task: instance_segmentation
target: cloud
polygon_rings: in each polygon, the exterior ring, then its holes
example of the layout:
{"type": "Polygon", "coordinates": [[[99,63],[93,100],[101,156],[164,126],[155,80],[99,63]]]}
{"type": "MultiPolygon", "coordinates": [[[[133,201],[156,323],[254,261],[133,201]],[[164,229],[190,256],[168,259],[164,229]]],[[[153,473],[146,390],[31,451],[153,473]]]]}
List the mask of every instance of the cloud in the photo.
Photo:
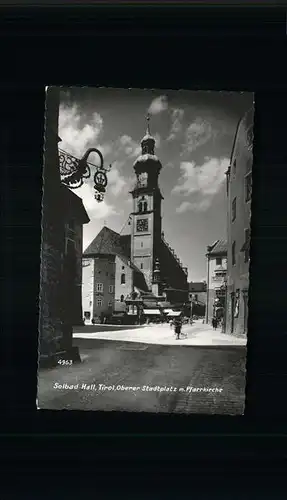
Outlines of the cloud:
{"type": "Polygon", "coordinates": [[[128,135],[124,135],[120,137],[118,141],[118,145],[116,146],[117,154],[118,156],[121,152],[128,156],[135,157],[141,154],[141,146],[129,136],[128,135]]]}
{"type": "Polygon", "coordinates": [[[112,145],[109,143],[105,143],[102,145],[98,145],[97,148],[98,149],[102,152],[104,159],[107,155],[111,154],[112,150],[112,145]]]}
{"type": "Polygon", "coordinates": [[[76,190],[76,194],[82,199],[86,210],[91,220],[92,219],[99,219],[104,218],[117,213],[115,209],[112,205],[108,204],[106,200],[100,203],[97,202],[94,197],[94,193],[93,184],[89,183],[85,183],[82,187],[76,190]]]}
{"type": "Polygon", "coordinates": [[[165,164],[165,168],[174,168],[174,163],[172,162],[167,162],[169,163],[165,164]]]}
{"type": "Polygon", "coordinates": [[[155,115],[160,113],[168,109],[168,101],[167,97],[168,96],[162,95],[153,100],[150,105],[148,109],[148,113],[152,114],[150,115],[155,115]]]}
{"type": "Polygon", "coordinates": [[[202,199],[201,201],[197,202],[193,202],[183,201],[180,205],[180,206],[176,208],[176,212],[179,213],[183,213],[189,211],[202,212],[207,210],[210,208],[212,201],[212,196],[208,198],[202,199]]]}
{"type": "Polygon", "coordinates": [[[77,157],[81,157],[89,147],[98,147],[98,140],[103,128],[103,120],[100,114],[96,112],[89,116],[81,112],[81,109],[76,103],[71,106],[62,104],[59,110],[59,135],[62,141],[59,145],[61,149],[63,149],[77,157]]]}
{"type": "Polygon", "coordinates": [[[217,128],[213,126],[210,120],[198,117],[195,121],[188,126],[185,133],[185,141],[183,145],[183,153],[190,153],[195,151],[195,150],[203,145],[218,134],[217,128]]]}
{"type": "Polygon", "coordinates": [[[174,108],[171,113],[171,127],[170,132],[167,138],[167,141],[171,141],[175,139],[181,131],[182,129],[182,122],[184,114],[184,110],[179,108],[174,108]]]}
{"type": "Polygon", "coordinates": [[[112,164],[112,168],[108,173],[108,188],[107,186],[108,191],[112,193],[114,196],[118,196],[123,190],[127,184],[127,183],[123,176],[120,174],[119,170],[122,166],[124,162],[116,161],[112,164]]]}
{"type": "Polygon", "coordinates": [[[217,192],[225,178],[225,171],[228,169],[229,161],[226,157],[221,159],[206,157],[205,161],[202,165],[198,166],[193,162],[182,162],[180,166],[181,172],[181,176],[177,185],[173,188],[172,192],[182,194],[186,196],[195,193],[209,194],[211,195],[217,192]]]}
{"type": "Polygon", "coordinates": [[[155,146],[157,149],[160,148],[161,142],[161,137],[157,132],[154,136],[155,142],[155,146]]]}
{"type": "Polygon", "coordinates": [[[181,175],[176,186],[173,188],[172,193],[187,196],[191,195],[197,199],[194,201],[183,201],[177,209],[177,213],[183,213],[188,210],[201,211],[207,210],[210,206],[215,195],[219,190],[225,179],[225,173],[229,165],[229,160],[226,158],[214,158],[206,157],[205,161],[202,165],[198,166],[193,162],[182,162],[180,166],[181,171],[181,175]]]}

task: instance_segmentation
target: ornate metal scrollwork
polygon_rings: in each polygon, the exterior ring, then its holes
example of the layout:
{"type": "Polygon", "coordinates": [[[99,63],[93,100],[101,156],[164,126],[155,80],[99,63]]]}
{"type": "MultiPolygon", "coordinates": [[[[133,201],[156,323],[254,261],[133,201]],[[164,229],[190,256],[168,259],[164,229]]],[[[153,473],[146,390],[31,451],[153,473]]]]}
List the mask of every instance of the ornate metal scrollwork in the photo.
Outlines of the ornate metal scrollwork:
{"type": "Polygon", "coordinates": [[[71,189],[77,189],[81,187],[86,179],[90,178],[91,174],[91,167],[95,167],[96,171],[94,177],[95,200],[99,202],[103,201],[106,188],[108,182],[107,177],[107,172],[112,168],[110,164],[108,168],[104,167],[104,161],[102,153],[97,148],[89,148],[81,159],[77,158],[63,150],[59,149],[59,161],[61,180],[62,183],[71,189]],[[95,165],[89,162],[88,161],[88,157],[93,152],[97,153],[100,159],[100,165],[95,165]]]}

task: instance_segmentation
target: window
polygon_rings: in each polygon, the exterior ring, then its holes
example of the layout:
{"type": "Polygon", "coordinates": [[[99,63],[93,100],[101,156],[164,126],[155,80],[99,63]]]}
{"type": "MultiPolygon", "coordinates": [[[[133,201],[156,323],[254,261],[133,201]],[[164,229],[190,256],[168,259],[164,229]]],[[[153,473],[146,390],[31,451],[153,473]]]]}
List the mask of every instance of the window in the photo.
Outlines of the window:
{"type": "Polygon", "coordinates": [[[140,264],[140,269],[143,269],[143,263],[140,264]]]}
{"type": "Polygon", "coordinates": [[[232,265],[235,265],[236,261],[236,242],[233,242],[232,245],[232,265]]]}
{"type": "Polygon", "coordinates": [[[106,272],[106,276],[110,275],[108,274],[110,273],[106,272]]]}
{"type": "Polygon", "coordinates": [[[89,301],[89,306],[92,306],[92,301],[89,301]]]}
{"type": "Polygon", "coordinates": [[[223,258],[219,257],[217,258],[216,259],[216,266],[221,266],[222,264],[222,259],[223,258]]]}
{"type": "Polygon", "coordinates": [[[252,192],[252,174],[250,171],[245,177],[245,201],[248,202],[251,200],[252,192]]]}
{"type": "Polygon", "coordinates": [[[222,288],[215,290],[215,292],[216,298],[220,298],[219,299],[223,297],[225,297],[225,289],[223,288],[222,288]]]}
{"type": "Polygon", "coordinates": [[[121,284],[125,284],[126,283],[125,274],[123,274],[125,273],[121,274],[121,284]]]}
{"type": "Polygon", "coordinates": [[[97,299],[97,306],[100,307],[103,305],[103,300],[101,299],[97,299]]]}
{"type": "Polygon", "coordinates": [[[99,292],[103,292],[103,283],[97,283],[96,286],[96,291],[99,292]]]}
{"type": "Polygon", "coordinates": [[[108,307],[112,307],[113,306],[113,302],[111,301],[108,302],[108,307]]]}
{"type": "Polygon", "coordinates": [[[143,197],[139,200],[138,205],[138,212],[143,213],[141,212],[146,212],[148,209],[148,204],[145,198],[143,197]]]}
{"type": "Polygon", "coordinates": [[[122,302],[124,302],[124,295],[121,295],[120,300],[122,302]]]}
{"type": "Polygon", "coordinates": [[[232,202],[232,223],[236,218],[236,197],[235,197],[232,202]]]}
{"type": "Polygon", "coordinates": [[[143,248],[143,242],[141,242],[141,248],[143,248]]]}
{"type": "Polygon", "coordinates": [[[225,272],[216,272],[215,270],[215,276],[219,278],[221,278],[225,276],[225,272]]]}
{"type": "Polygon", "coordinates": [[[109,285],[109,293],[113,293],[114,290],[114,286],[113,285],[109,285]]]}
{"type": "Polygon", "coordinates": [[[126,269],[125,268],[125,266],[122,266],[122,270],[126,269]]]}
{"type": "Polygon", "coordinates": [[[89,320],[91,316],[91,313],[89,311],[85,311],[84,314],[85,319],[89,320]]]}

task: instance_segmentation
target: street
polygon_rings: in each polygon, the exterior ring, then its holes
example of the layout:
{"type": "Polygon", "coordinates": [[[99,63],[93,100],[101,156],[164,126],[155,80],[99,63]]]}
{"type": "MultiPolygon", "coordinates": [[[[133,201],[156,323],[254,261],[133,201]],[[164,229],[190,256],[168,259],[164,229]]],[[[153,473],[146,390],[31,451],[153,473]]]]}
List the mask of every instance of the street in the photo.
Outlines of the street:
{"type": "MultiPolygon", "coordinates": [[[[82,362],[73,366],[61,366],[48,370],[40,370],[38,378],[38,405],[40,409],[52,409],[118,411],[213,414],[244,414],[246,349],[244,345],[183,345],[188,339],[177,341],[168,325],[157,325],[153,330],[158,338],[162,335],[163,340],[151,343],[119,339],[115,341],[115,336],[140,335],[150,336],[150,326],[134,330],[123,330],[114,332],[82,333],[74,333],[74,344],[79,346],[82,362]],[[94,337],[113,336],[113,340],[94,337]],[[170,345],[165,339],[170,335],[170,345]]],[[[195,339],[197,329],[206,340],[208,329],[199,325],[185,327],[189,331],[193,330],[195,339]]]]}
{"type": "Polygon", "coordinates": [[[101,339],[127,341],[152,344],[171,345],[189,345],[212,346],[228,345],[237,346],[246,346],[246,338],[240,338],[222,333],[220,328],[213,330],[211,326],[207,324],[203,324],[201,320],[197,320],[191,325],[187,324],[182,326],[182,334],[180,340],[175,339],[174,330],[167,324],[160,324],[137,326],[96,325],[92,326],[78,327],[74,329],[74,338],[101,339]]]}

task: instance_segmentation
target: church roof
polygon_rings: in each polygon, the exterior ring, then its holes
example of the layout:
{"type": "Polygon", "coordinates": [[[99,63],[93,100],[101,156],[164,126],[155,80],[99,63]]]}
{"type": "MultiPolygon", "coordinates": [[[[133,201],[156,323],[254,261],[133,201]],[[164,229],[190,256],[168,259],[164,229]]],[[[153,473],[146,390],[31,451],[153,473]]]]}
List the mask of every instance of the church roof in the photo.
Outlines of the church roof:
{"type": "Polygon", "coordinates": [[[114,231],[105,226],[102,229],[86,249],[83,254],[85,256],[91,255],[102,254],[116,255],[121,252],[120,239],[120,235],[114,231]]]}

